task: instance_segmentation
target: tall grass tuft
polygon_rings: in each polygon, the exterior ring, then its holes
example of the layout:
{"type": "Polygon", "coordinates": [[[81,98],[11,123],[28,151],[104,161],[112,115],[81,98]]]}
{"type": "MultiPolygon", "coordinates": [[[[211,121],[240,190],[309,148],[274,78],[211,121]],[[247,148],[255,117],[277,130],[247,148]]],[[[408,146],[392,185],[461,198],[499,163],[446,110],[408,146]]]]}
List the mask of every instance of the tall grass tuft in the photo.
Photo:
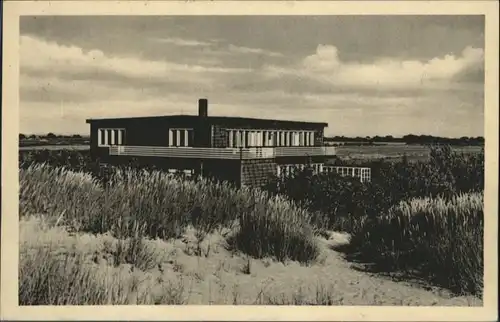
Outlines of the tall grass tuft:
{"type": "Polygon", "coordinates": [[[157,246],[156,242],[143,239],[140,244],[132,244],[127,240],[119,240],[107,235],[79,234],[75,236],[62,227],[55,227],[42,215],[23,217],[20,222],[19,281],[19,304],[24,305],[74,305],[139,304],[154,304],[160,296],[160,303],[170,302],[169,297],[163,290],[155,288],[156,283],[153,275],[149,271],[165,260],[168,255],[166,250],[157,246]]]}
{"type": "Polygon", "coordinates": [[[20,191],[20,215],[31,214],[51,214],[53,221],[59,221],[75,229],[78,229],[95,221],[95,218],[99,218],[102,212],[104,190],[93,177],[89,174],[71,171],[65,168],[55,168],[43,163],[41,164],[32,164],[26,169],[19,169],[20,191]]]}
{"type": "Polygon", "coordinates": [[[417,198],[407,201],[403,201],[390,209],[386,215],[381,216],[364,221],[362,227],[352,237],[350,246],[366,254],[373,254],[372,258],[380,265],[389,265],[397,269],[409,271],[414,270],[429,277],[439,284],[461,293],[481,294],[483,287],[483,234],[484,228],[483,197],[482,193],[469,193],[456,195],[450,198],[417,198]]]}
{"type": "Polygon", "coordinates": [[[282,261],[289,260],[296,260],[305,263],[311,262],[318,256],[319,252],[312,226],[310,222],[310,215],[304,210],[297,207],[290,201],[280,196],[269,197],[266,193],[262,192],[257,195],[257,202],[251,212],[245,213],[239,218],[239,223],[240,229],[234,237],[233,242],[238,249],[242,250],[251,255],[260,258],[270,256],[282,261]]]}

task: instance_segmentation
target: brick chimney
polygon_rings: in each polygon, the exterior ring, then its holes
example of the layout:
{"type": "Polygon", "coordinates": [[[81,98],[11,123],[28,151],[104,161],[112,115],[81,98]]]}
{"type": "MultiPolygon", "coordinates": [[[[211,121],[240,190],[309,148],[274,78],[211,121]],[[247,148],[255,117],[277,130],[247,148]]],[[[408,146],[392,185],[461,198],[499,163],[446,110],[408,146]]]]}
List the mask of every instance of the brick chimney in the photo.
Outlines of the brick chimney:
{"type": "Polygon", "coordinates": [[[208,100],[203,98],[204,99],[199,99],[199,104],[198,102],[199,108],[199,110],[198,115],[201,117],[207,117],[208,115],[208,100]]]}
{"type": "Polygon", "coordinates": [[[198,100],[198,109],[199,107],[198,116],[198,121],[196,127],[194,140],[195,142],[195,146],[200,147],[209,147],[211,139],[210,136],[210,127],[208,123],[208,100],[203,98],[198,100]]]}

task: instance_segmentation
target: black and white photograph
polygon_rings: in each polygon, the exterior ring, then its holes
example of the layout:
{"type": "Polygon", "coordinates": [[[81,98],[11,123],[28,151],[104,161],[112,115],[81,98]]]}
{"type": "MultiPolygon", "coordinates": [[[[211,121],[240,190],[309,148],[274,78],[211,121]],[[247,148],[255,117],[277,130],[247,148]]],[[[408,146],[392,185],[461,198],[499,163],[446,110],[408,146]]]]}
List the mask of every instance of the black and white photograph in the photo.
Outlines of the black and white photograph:
{"type": "MultiPolygon", "coordinates": [[[[485,208],[485,198],[497,205],[498,177],[490,165],[498,166],[498,127],[498,101],[486,102],[488,76],[498,76],[498,65],[487,66],[487,20],[498,24],[498,13],[488,16],[484,13],[391,14],[389,3],[385,14],[321,12],[319,3],[317,13],[266,13],[266,3],[253,4],[262,13],[223,14],[224,2],[213,2],[221,14],[206,14],[201,9],[174,13],[149,9],[145,15],[131,5],[126,13],[91,13],[92,2],[86,12],[19,14],[14,75],[16,106],[3,106],[3,129],[10,124],[9,134],[17,146],[7,152],[18,165],[18,171],[2,162],[2,191],[6,174],[15,179],[13,213],[6,213],[2,205],[2,219],[13,217],[13,226],[3,221],[2,230],[19,231],[9,242],[2,238],[2,253],[10,250],[15,265],[13,278],[17,294],[9,294],[19,307],[64,306],[182,306],[187,315],[194,306],[246,307],[250,312],[269,306],[294,307],[437,307],[485,308],[485,288],[497,285],[485,281],[485,230],[495,227],[496,206],[485,208]],[[488,126],[486,105],[495,110],[488,126]],[[16,116],[5,119],[5,110],[13,108],[16,116]]],[[[496,11],[498,4],[478,1],[480,10],[496,11]]],[[[496,246],[496,235],[489,231],[490,250],[496,246]]],[[[498,88],[489,88],[489,95],[498,98],[498,88]]],[[[2,254],[2,282],[7,278],[2,254]]],[[[9,81],[3,73],[3,91],[9,81]]],[[[398,320],[413,318],[403,314],[398,320]]]]}

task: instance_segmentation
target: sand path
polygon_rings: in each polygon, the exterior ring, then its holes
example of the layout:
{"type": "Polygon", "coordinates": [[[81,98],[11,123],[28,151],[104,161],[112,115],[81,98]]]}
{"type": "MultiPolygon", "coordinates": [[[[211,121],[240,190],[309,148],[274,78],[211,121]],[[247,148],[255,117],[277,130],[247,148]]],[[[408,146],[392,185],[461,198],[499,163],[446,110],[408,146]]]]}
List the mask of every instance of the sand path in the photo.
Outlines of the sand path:
{"type": "Polygon", "coordinates": [[[343,259],[339,253],[331,249],[332,245],[345,242],[345,235],[333,234],[330,239],[320,239],[322,251],[317,263],[310,266],[303,266],[296,262],[282,263],[266,259],[262,260],[250,259],[249,275],[247,269],[249,259],[241,256],[232,256],[216,241],[211,244],[213,252],[207,257],[190,256],[178,251],[174,261],[177,274],[187,278],[186,283],[189,287],[189,303],[196,304],[231,304],[235,302],[242,304],[274,303],[279,304],[308,304],[330,303],[334,305],[369,305],[482,306],[481,300],[473,297],[456,297],[445,291],[435,288],[431,291],[403,282],[396,282],[389,279],[353,269],[353,265],[343,259]]]}

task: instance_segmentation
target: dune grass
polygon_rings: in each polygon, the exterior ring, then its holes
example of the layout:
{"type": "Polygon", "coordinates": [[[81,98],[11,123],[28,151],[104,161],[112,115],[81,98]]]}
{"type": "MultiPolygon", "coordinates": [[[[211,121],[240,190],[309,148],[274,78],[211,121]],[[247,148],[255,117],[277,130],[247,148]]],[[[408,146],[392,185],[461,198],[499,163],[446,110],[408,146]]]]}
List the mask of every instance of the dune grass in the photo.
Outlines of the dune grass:
{"type": "Polygon", "coordinates": [[[108,234],[79,234],[69,233],[65,227],[54,226],[50,218],[42,215],[26,216],[21,220],[20,233],[19,282],[19,304],[24,305],[55,305],[158,304],[183,304],[184,298],[178,294],[183,285],[175,285],[171,283],[164,283],[161,288],[155,287],[158,281],[152,270],[166,261],[170,255],[166,249],[158,246],[159,242],[143,238],[139,244],[127,240],[119,240],[108,234]]]}
{"type": "Polygon", "coordinates": [[[275,196],[271,198],[265,192],[254,189],[236,189],[228,183],[212,182],[205,179],[189,181],[173,177],[159,171],[117,170],[106,184],[100,184],[89,175],[70,171],[63,168],[55,168],[45,165],[35,165],[25,169],[20,169],[20,215],[39,213],[52,215],[52,221],[59,222],[75,230],[96,233],[110,233],[119,239],[132,238],[139,240],[143,236],[162,239],[179,238],[189,224],[197,229],[199,242],[203,241],[204,237],[215,230],[227,227],[235,229],[233,246],[253,256],[271,256],[284,260],[290,259],[307,262],[313,260],[317,253],[314,238],[314,231],[308,220],[309,214],[284,198],[275,196]],[[255,243],[257,235],[266,239],[261,243],[255,243]]]}
{"type": "Polygon", "coordinates": [[[379,266],[383,265],[405,271],[415,270],[420,274],[424,274],[436,282],[460,293],[481,294],[483,287],[483,238],[484,226],[483,197],[482,193],[463,193],[450,198],[417,198],[407,201],[403,201],[389,210],[387,214],[368,220],[363,221],[361,227],[352,237],[350,247],[375,260],[379,266]]]}
{"type": "MultiPolygon", "coordinates": [[[[22,304],[160,304],[181,304],[185,302],[185,285],[174,280],[158,282],[149,272],[164,263],[166,254],[158,250],[153,241],[170,242],[184,238],[187,230],[193,230],[192,245],[187,253],[200,257],[210,257],[212,250],[206,240],[213,232],[223,236],[228,251],[245,253],[250,258],[271,258],[279,262],[296,261],[309,265],[317,260],[320,250],[317,237],[328,228],[321,212],[308,210],[283,195],[247,188],[237,189],[228,183],[210,181],[205,179],[185,180],[157,171],[135,170],[115,170],[105,183],[88,174],[42,164],[34,164],[20,170],[20,217],[25,219],[32,214],[44,219],[43,224],[46,230],[54,229],[61,237],[53,237],[48,245],[39,240],[21,244],[20,263],[20,299],[22,304]],[[65,244],[74,233],[96,237],[88,245],[99,244],[90,251],[82,252],[79,246],[65,244]],[[53,240],[63,240],[54,245],[53,240]],[[161,288],[151,286],[159,283],[161,288]]],[[[402,201],[379,216],[353,216],[348,226],[353,227],[351,242],[348,246],[351,253],[359,253],[381,265],[390,265],[392,270],[418,271],[427,278],[460,293],[481,294],[483,285],[483,201],[481,192],[460,193],[451,198],[416,198],[402,201]]],[[[318,291],[317,301],[272,295],[260,304],[293,303],[334,303],[330,290],[318,291]]],[[[251,260],[240,270],[252,274],[251,260]]],[[[48,236],[37,231],[31,233],[34,239],[48,236]]]]}

